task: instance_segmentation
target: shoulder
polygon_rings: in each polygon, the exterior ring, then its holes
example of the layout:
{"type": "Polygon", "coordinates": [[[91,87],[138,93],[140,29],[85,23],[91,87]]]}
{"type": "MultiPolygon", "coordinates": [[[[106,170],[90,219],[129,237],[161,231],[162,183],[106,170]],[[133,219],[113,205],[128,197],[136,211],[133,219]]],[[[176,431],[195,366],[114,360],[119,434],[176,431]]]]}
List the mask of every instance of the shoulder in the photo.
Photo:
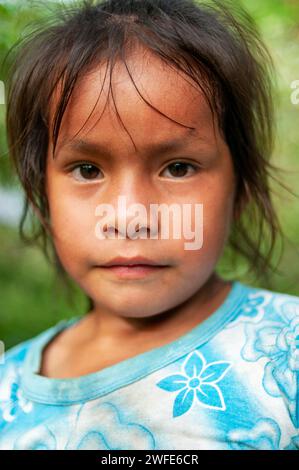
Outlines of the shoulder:
{"type": "Polygon", "coordinates": [[[37,335],[14,346],[7,350],[4,349],[3,353],[0,357],[0,382],[5,373],[9,370],[15,369],[22,364],[26,356],[28,350],[30,346],[38,335],[37,335]]]}
{"type": "Polygon", "coordinates": [[[12,347],[6,350],[5,349],[5,343],[4,346],[4,350],[2,355],[0,355],[0,385],[3,391],[4,382],[8,384],[17,382],[22,370],[25,360],[30,349],[36,344],[41,341],[45,338],[53,336],[61,327],[67,320],[64,319],[60,321],[53,326],[47,329],[28,339],[23,341],[12,347]]]}
{"type": "MultiPolygon", "coordinates": [[[[241,315],[244,322],[245,319],[247,336],[254,340],[257,348],[263,348],[265,353],[268,352],[274,362],[287,352],[290,363],[297,361],[297,356],[299,352],[299,298],[298,296],[262,288],[253,288],[249,290],[244,310],[241,315]]],[[[297,368],[294,362],[294,370],[297,368]]]]}
{"type": "MultiPolygon", "coordinates": [[[[271,364],[271,375],[275,368],[287,364],[288,368],[294,373],[299,369],[299,298],[298,296],[262,288],[258,288],[243,284],[245,295],[239,308],[236,317],[226,327],[226,329],[236,328],[243,339],[243,344],[241,354],[246,361],[256,361],[262,358],[267,361],[270,360],[271,364]]],[[[295,375],[291,380],[295,382],[295,375]]]]}
{"type": "Polygon", "coordinates": [[[53,326],[30,338],[6,350],[0,357],[0,432],[5,423],[13,421],[19,409],[27,412],[31,411],[32,403],[24,397],[22,387],[22,380],[26,371],[26,364],[27,358],[30,359],[31,353],[35,358],[39,348],[58,331],[64,327],[70,320],[64,319],[57,323],[53,326]]]}
{"type": "Polygon", "coordinates": [[[33,337],[18,344],[5,351],[0,357],[0,416],[2,419],[0,427],[4,422],[13,420],[14,416],[13,415],[16,408],[16,403],[18,399],[18,392],[25,358],[29,349],[36,337],[33,337]]]}
{"type": "Polygon", "coordinates": [[[267,321],[288,323],[288,324],[299,320],[299,296],[263,288],[254,287],[246,284],[243,284],[247,292],[244,302],[241,309],[240,316],[246,316],[256,323],[260,321],[267,321]]]}
{"type": "Polygon", "coordinates": [[[299,369],[299,296],[260,288],[250,288],[242,311],[239,318],[244,326],[245,338],[241,353],[243,360],[251,362],[262,361],[264,369],[263,386],[266,392],[273,397],[282,397],[288,409],[289,414],[295,427],[299,427],[299,417],[298,413],[299,405],[298,375],[299,369]]]}

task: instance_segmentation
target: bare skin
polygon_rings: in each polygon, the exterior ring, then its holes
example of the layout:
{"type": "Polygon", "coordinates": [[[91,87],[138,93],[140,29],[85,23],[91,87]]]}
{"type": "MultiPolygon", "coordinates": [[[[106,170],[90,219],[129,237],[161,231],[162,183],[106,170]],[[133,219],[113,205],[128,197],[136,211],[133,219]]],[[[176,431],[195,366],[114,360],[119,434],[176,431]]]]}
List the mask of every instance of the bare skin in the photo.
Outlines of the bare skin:
{"type": "Polygon", "coordinates": [[[42,365],[39,374],[54,378],[71,378],[95,372],[124,360],[132,357],[175,340],[187,332],[210,315],[223,303],[231,288],[231,283],[219,280],[216,286],[217,279],[211,277],[209,281],[214,290],[210,292],[211,298],[201,304],[202,315],[199,319],[198,311],[195,316],[192,309],[186,310],[181,309],[176,315],[172,310],[160,316],[156,316],[148,329],[144,328],[141,335],[136,333],[135,341],[130,344],[125,344],[108,333],[94,341],[92,332],[94,327],[98,327],[95,316],[90,313],[79,322],[80,324],[72,326],[61,333],[48,344],[44,349],[42,365]]]}
{"type": "MultiPolygon", "coordinates": [[[[156,107],[181,125],[160,114],[145,103],[138,94],[123,64],[118,63],[113,78],[113,90],[120,115],[136,144],[137,151],[117,118],[114,108],[108,106],[99,120],[107,99],[108,79],[104,82],[103,91],[86,127],[75,137],[106,145],[112,154],[109,159],[103,153],[81,154],[68,150],[67,143],[81,128],[92,111],[104,80],[105,67],[101,65],[80,81],[67,108],[62,125],[55,160],[52,159],[52,143],[50,139],[46,173],[47,190],[55,247],[62,263],[68,273],[94,302],[95,307],[76,324],[56,336],[44,349],[40,374],[52,378],[76,377],[97,371],[126,359],[175,340],[207,318],[223,303],[231,288],[231,283],[220,278],[214,270],[227,240],[234,215],[235,177],[230,152],[219,131],[217,124],[213,127],[212,114],[203,95],[180,74],[149,53],[138,50],[127,61],[142,95],[156,107]],[[118,195],[127,196],[127,204],[140,203],[147,207],[152,203],[163,204],[188,204],[202,203],[204,207],[203,246],[200,250],[184,250],[185,239],[133,239],[98,240],[94,232],[96,221],[94,214],[95,207],[102,202],[117,206],[118,195]],[[133,257],[137,255],[146,256],[168,264],[167,268],[138,280],[125,280],[101,269],[100,265],[117,256],[133,257]],[[182,149],[163,154],[147,155],[148,146],[171,139],[186,137],[182,149]],[[72,169],[77,164],[89,163],[95,166],[99,174],[93,179],[84,178],[78,169],[72,169]],[[169,166],[176,162],[186,163],[186,176],[172,176],[169,166]],[[197,128],[192,135],[185,126],[197,128]]],[[[118,214],[118,218],[129,220],[128,214],[118,214]]]]}

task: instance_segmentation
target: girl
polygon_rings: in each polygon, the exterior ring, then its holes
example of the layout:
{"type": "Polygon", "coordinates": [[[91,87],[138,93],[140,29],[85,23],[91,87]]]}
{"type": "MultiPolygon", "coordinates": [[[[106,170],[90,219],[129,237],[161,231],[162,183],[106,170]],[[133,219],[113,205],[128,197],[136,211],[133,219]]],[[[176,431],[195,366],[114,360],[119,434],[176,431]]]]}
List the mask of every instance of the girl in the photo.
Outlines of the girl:
{"type": "Polygon", "coordinates": [[[17,53],[9,77],[7,127],[10,154],[26,194],[25,216],[31,206],[42,224],[33,238],[50,242],[59,272],[71,277],[85,292],[90,302],[87,314],[62,321],[44,332],[8,350],[0,370],[0,449],[299,449],[299,344],[299,297],[254,287],[234,279],[225,280],[216,273],[216,266],[226,246],[246,256],[259,276],[266,271],[275,239],[280,229],[271,201],[269,185],[272,134],[271,60],[249,16],[241,11],[240,16],[217,3],[207,5],[188,0],[109,0],[100,2],[86,1],[61,10],[54,23],[42,28],[24,40],[17,53]],[[186,218],[179,236],[162,236],[163,213],[172,207],[175,220],[184,204],[188,208],[190,227],[202,236],[202,243],[195,249],[185,249],[186,218]],[[265,224],[270,230],[270,248],[266,256],[260,248],[265,224]],[[147,217],[151,203],[163,205],[164,211],[157,213],[156,226],[147,217]],[[133,219],[137,203],[143,209],[137,223],[133,219]],[[203,215],[200,232],[198,213],[203,215]],[[105,223],[98,220],[106,212],[105,223]],[[202,211],[192,213],[198,204],[202,211]]]}

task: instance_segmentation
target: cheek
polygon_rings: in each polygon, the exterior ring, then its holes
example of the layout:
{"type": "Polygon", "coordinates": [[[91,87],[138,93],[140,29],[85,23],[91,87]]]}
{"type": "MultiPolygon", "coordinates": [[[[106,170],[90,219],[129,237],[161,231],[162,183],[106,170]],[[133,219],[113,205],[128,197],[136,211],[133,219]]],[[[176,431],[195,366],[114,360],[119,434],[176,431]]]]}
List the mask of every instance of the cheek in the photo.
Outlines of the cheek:
{"type": "Polygon", "coordinates": [[[227,158],[223,160],[223,164],[215,174],[211,180],[210,186],[206,194],[203,212],[204,210],[204,243],[208,246],[212,246],[216,249],[222,249],[227,240],[233,220],[233,215],[235,195],[235,179],[231,159],[227,158]]]}
{"type": "Polygon", "coordinates": [[[187,224],[193,227],[188,232],[195,234],[191,240],[182,240],[179,248],[187,270],[198,269],[198,266],[210,268],[209,267],[217,263],[227,241],[231,226],[233,214],[234,195],[230,188],[222,181],[222,187],[219,180],[219,184],[209,186],[210,189],[201,194],[200,202],[202,205],[202,213],[200,210],[196,218],[195,203],[199,204],[199,201],[193,201],[192,210],[191,223],[187,224]],[[185,249],[188,245],[193,249],[185,249]],[[194,244],[194,239],[198,241],[194,244]]]}
{"type": "Polygon", "coordinates": [[[88,247],[92,245],[92,240],[96,241],[95,230],[96,220],[92,206],[86,201],[86,197],[74,198],[74,194],[69,192],[64,186],[64,189],[58,180],[52,182],[48,186],[48,197],[50,213],[50,217],[53,234],[53,239],[57,253],[63,265],[69,272],[73,273],[82,266],[82,261],[81,257],[88,252],[88,247]]]}
{"type": "Polygon", "coordinates": [[[207,201],[204,207],[204,243],[208,246],[221,247],[226,242],[231,226],[233,214],[233,199],[232,194],[226,194],[221,198],[216,197],[212,200],[207,201]]]}

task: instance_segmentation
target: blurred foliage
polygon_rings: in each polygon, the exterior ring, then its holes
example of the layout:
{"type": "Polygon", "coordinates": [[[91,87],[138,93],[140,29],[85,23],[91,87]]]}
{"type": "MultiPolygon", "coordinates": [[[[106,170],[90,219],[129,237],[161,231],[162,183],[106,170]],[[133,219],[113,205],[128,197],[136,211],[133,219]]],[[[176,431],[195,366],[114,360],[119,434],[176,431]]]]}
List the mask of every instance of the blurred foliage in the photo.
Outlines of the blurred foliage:
{"type": "Polygon", "coordinates": [[[87,303],[79,288],[74,287],[73,298],[68,302],[66,292],[57,279],[54,271],[50,269],[42,253],[34,247],[25,247],[17,235],[15,228],[0,226],[0,281],[1,285],[0,316],[0,329],[1,337],[5,342],[5,349],[50,327],[63,318],[70,318],[75,315],[80,315],[87,310],[87,303]]]}
{"type": "MultiPolygon", "coordinates": [[[[0,79],[5,84],[8,68],[10,58],[16,44],[25,36],[37,27],[40,27],[42,21],[54,14],[56,9],[56,2],[29,0],[25,1],[9,2],[0,2],[0,79]]],[[[16,184],[16,180],[13,174],[7,153],[7,145],[4,125],[5,113],[5,107],[0,104],[0,184],[4,186],[9,186],[12,184],[16,184]]]]}
{"type": "MultiPolygon", "coordinates": [[[[15,228],[0,225],[0,338],[4,340],[6,349],[44,330],[63,318],[69,318],[75,315],[84,313],[87,309],[86,298],[79,288],[73,285],[74,292],[72,300],[68,301],[67,292],[60,284],[53,269],[48,265],[44,256],[38,248],[25,246],[21,241],[15,228]]],[[[0,2],[0,79],[5,83],[8,68],[11,58],[11,49],[25,36],[33,30],[41,26],[43,20],[54,14],[57,7],[56,2],[27,0],[14,2],[0,2]]],[[[11,167],[7,152],[7,144],[5,132],[5,106],[0,105],[0,186],[9,187],[13,186],[20,187],[11,167]]]]}
{"type": "MultiPolygon", "coordinates": [[[[43,256],[37,248],[24,246],[21,242],[16,229],[0,226],[0,337],[5,340],[6,349],[13,345],[42,331],[61,319],[84,313],[86,306],[85,296],[78,288],[74,290],[73,304],[68,303],[62,289],[57,284],[53,270],[48,266],[43,256]]],[[[292,191],[299,193],[299,107],[292,104],[290,99],[292,82],[299,79],[299,0],[237,0],[243,4],[256,20],[273,57],[277,71],[278,87],[276,101],[278,129],[276,147],[273,157],[273,163],[284,169],[281,179],[292,191]]],[[[299,295],[299,200],[280,187],[273,184],[274,199],[283,228],[288,237],[284,244],[284,251],[278,267],[281,272],[272,276],[271,285],[264,286],[262,279],[257,285],[261,287],[269,287],[273,290],[299,295]]],[[[6,81],[7,65],[4,61],[10,48],[25,35],[41,23],[43,19],[54,13],[57,5],[54,1],[28,1],[0,2],[0,80],[6,81]]],[[[10,166],[7,154],[4,124],[5,106],[0,105],[0,185],[10,186],[17,183],[10,166]]],[[[249,278],[242,278],[244,264],[241,259],[236,271],[231,277],[253,284],[249,278]]],[[[226,257],[219,262],[218,271],[226,277],[226,257]]],[[[278,257],[278,247],[273,258],[278,257]]]]}

